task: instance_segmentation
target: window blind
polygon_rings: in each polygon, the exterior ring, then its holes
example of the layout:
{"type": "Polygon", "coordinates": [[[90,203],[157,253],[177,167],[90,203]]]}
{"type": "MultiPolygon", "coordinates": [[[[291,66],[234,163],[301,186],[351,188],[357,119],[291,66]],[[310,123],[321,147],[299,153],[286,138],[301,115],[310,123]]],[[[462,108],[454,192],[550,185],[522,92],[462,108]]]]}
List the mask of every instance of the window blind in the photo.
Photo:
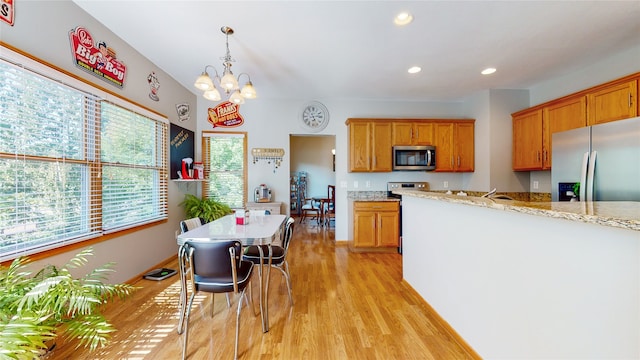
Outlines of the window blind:
{"type": "Polygon", "coordinates": [[[102,100],[109,95],[84,91],[92,87],[26,58],[7,57],[4,48],[0,58],[0,261],[78,242],[110,232],[167,217],[167,149],[168,127],[165,119],[155,119],[131,110],[137,108],[131,104],[127,107],[102,100]]]}

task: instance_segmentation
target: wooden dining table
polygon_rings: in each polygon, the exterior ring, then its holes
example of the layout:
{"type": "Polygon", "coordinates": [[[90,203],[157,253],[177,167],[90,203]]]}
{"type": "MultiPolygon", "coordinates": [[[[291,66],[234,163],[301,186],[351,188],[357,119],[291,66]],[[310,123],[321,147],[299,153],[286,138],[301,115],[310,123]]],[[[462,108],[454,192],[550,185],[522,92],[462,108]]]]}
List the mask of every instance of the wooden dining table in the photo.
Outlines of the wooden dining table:
{"type": "MultiPolygon", "coordinates": [[[[248,224],[241,225],[236,223],[235,215],[231,214],[223,217],[181,234],[177,238],[177,243],[179,247],[187,241],[215,241],[238,240],[245,246],[255,245],[268,245],[268,252],[267,256],[263,253],[262,246],[258,246],[261,260],[258,271],[260,284],[259,288],[260,306],[263,332],[268,332],[269,328],[268,309],[268,292],[271,264],[272,254],[271,245],[277,238],[286,218],[286,215],[264,215],[250,216],[248,224]],[[262,271],[264,258],[267,260],[267,275],[263,276],[262,271]]],[[[181,286],[180,301],[186,301],[187,295],[187,290],[186,281],[181,281],[181,286]]],[[[186,279],[182,275],[181,279],[186,279]]]]}

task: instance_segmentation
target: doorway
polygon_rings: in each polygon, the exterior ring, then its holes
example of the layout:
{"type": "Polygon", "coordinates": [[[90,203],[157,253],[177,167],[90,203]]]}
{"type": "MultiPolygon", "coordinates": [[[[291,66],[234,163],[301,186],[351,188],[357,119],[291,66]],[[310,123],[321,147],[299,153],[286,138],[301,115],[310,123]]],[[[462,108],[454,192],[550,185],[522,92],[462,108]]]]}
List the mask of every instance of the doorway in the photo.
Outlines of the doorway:
{"type": "Polygon", "coordinates": [[[335,185],[336,180],[335,173],[335,135],[290,135],[290,180],[294,182],[300,173],[306,174],[306,181],[304,185],[304,189],[300,189],[296,184],[291,184],[292,191],[299,192],[295,194],[291,193],[290,211],[291,215],[299,215],[299,209],[304,198],[317,197],[327,197],[328,185],[335,185]]]}

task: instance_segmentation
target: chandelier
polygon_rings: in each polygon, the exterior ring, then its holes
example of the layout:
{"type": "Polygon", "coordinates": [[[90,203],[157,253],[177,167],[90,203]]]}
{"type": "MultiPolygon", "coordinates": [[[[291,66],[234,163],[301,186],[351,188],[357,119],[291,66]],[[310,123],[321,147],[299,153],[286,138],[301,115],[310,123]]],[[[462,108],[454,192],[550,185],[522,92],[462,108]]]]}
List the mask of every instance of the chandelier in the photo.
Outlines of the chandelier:
{"type": "Polygon", "coordinates": [[[204,91],[203,97],[211,101],[217,101],[221,100],[221,95],[210,76],[207,72],[207,68],[211,68],[215,73],[214,79],[222,90],[229,96],[229,101],[238,104],[243,104],[245,99],[254,99],[257,95],[252,83],[248,74],[244,73],[239,74],[237,80],[231,70],[232,62],[236,62],[230,55],[228,39],[234,32],[232,28],[225,26],[220,29],[226,36],[226,55],[220,58],[223,62],[224,70],[221,78],[213,65],[206,65],[204,71],[195,81],[194,86],[200,90],[204,91]],[[247,76],[248,80],[241,90],[238,85],[241,75],[247,76]]]}

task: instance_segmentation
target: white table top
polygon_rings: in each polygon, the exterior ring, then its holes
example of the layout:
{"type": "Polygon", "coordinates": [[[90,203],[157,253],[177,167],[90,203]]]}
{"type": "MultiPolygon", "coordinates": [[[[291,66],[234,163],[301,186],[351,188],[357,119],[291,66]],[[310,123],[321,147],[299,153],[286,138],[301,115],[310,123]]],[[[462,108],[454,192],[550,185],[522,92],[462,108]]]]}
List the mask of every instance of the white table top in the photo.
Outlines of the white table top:
{"type": "Polygon", "coordinates": [[[248,225],[237,225],[235,215],[232,214],[213,221],[197,228],[181,234],[177,238],[177,242],[180,246],[186,241],[239,240],[245,245],[264,244],[270,244],[274,239],[286,217],[285,215],[273,215],[251,216],[248,225]]]}

